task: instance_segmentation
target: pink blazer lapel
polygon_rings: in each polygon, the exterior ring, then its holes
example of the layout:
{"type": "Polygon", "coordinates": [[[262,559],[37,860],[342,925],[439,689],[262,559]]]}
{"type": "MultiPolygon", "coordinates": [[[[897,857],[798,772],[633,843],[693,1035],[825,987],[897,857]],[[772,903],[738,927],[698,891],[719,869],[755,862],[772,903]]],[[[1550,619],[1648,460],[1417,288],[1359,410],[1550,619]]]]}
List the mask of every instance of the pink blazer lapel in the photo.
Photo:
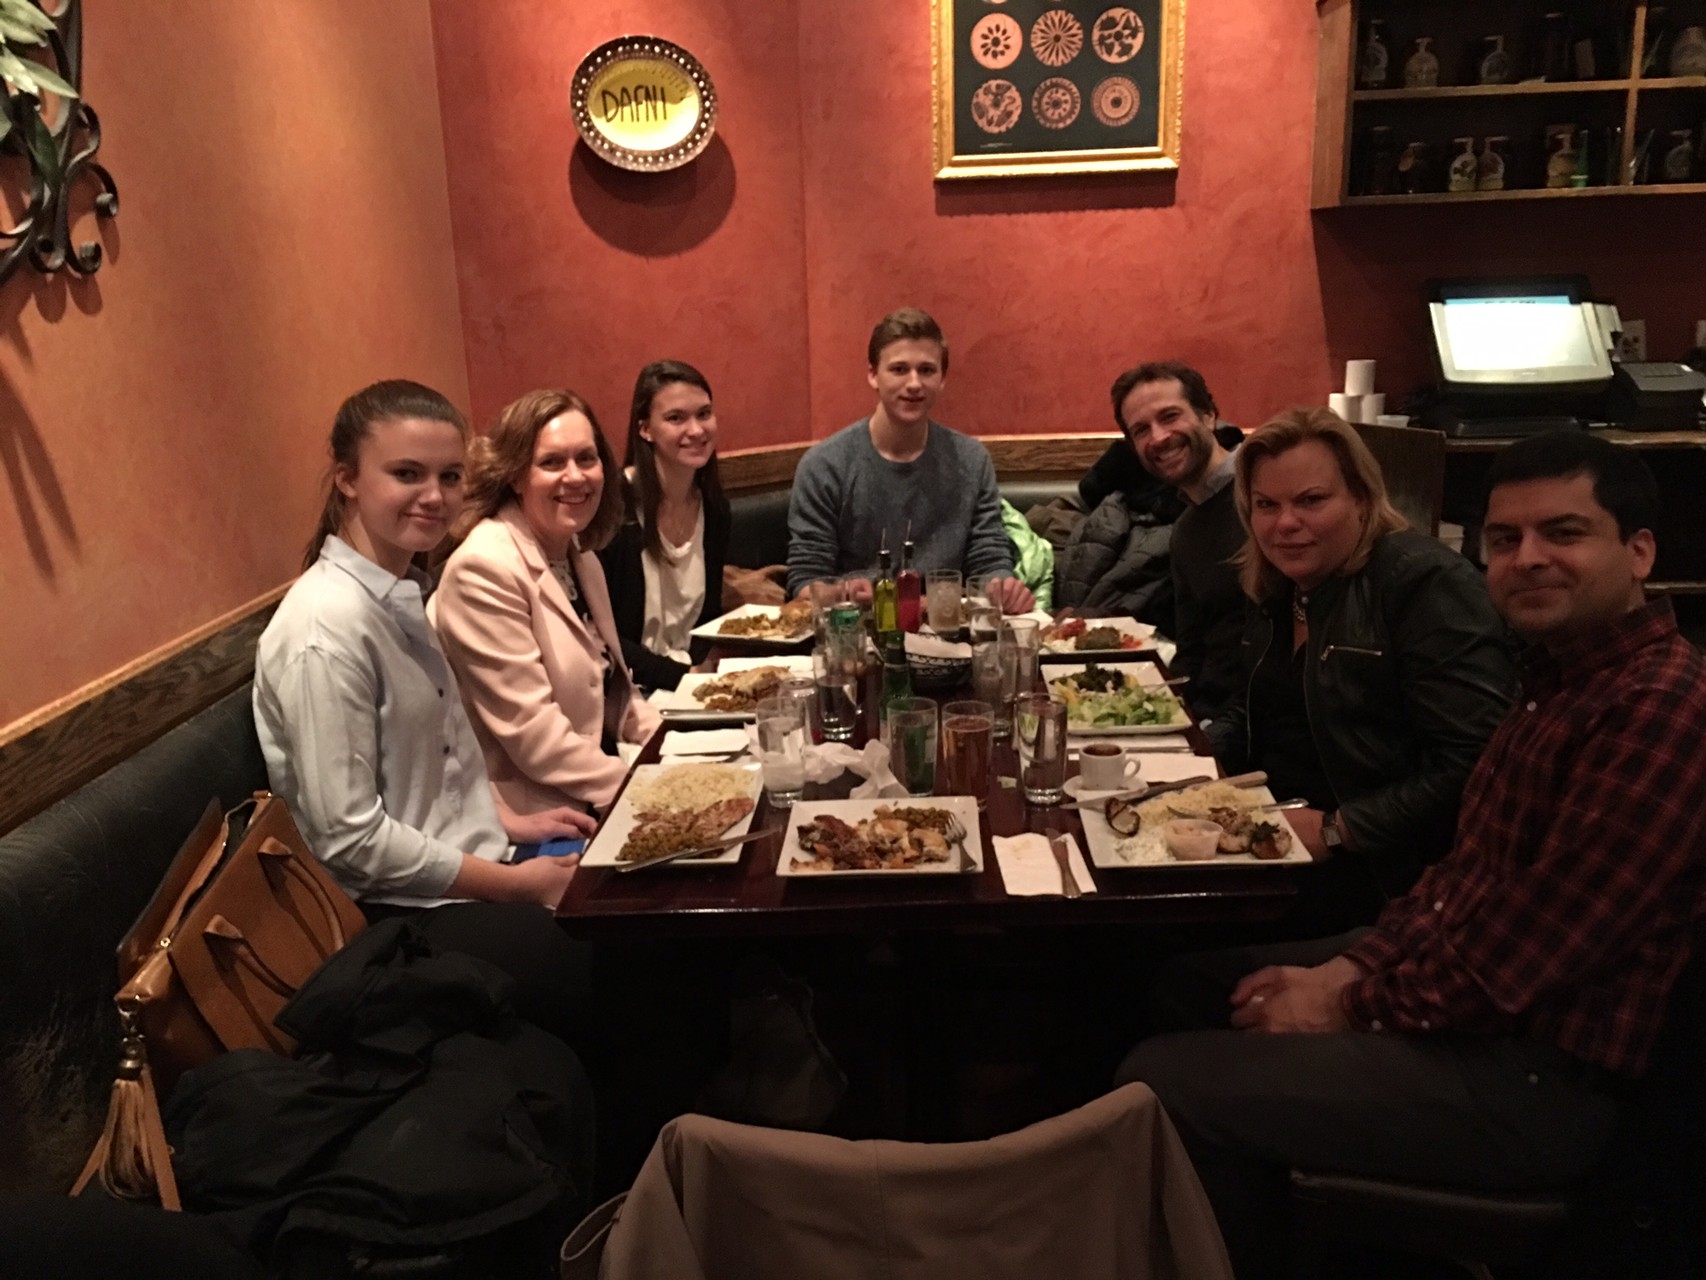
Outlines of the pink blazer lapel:
{"type": "Polygon", "coordinates": [[[583,644],[591,650],[599,646],[600,640],[587,626],[573,606],[537,539],[514,503],[500,510],[500,517],[508,527],[524,564],[535,579],[539,598],[558,615],[583,644]]]}

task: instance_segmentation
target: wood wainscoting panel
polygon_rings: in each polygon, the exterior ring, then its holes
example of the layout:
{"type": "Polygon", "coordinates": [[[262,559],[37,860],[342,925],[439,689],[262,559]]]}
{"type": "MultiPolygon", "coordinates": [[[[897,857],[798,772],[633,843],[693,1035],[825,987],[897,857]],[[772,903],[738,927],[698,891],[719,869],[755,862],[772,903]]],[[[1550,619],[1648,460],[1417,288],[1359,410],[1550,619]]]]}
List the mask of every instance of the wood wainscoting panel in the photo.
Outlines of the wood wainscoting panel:
{"type": "Polygon", "coordinates": [[[234,690],[251,678],[258,639],[288,586],[282,586],[100,680],[0,730],[0,835],[10,830],[234,690]]]}

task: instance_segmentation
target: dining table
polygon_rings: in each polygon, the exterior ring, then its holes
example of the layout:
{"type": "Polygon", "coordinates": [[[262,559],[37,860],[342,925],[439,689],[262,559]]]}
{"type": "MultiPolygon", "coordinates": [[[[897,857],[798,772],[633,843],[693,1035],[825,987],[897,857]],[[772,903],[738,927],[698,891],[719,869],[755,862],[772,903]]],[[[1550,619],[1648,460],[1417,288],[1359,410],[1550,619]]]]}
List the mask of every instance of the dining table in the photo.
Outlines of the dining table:
{"type": "MultiPolygon", "coordinates": [[[[860,779],[849,773],[828,783],[812,784],[791,811],[760,799],[752,830],[777,829],[745,845],[738,863],[716,866],[673,863],[626,872],[609,867],[580,867],[558,909],[561,924],[572,934],[590,940],[943,932],[969,928],[1009,930],[1097,925],[1177,926],[1258,923],[1280,918],[1295,897],[1299,867],[1293,864],[1252,865],[1200,864],[1089,867],[1096,889],[1073,899],[1062,895],[1018,896],[1007,893],[991,839],[1053,829],[1078,841],[1090,864],[1079,813],[1068,805],[1027,805],[1018,785],[1018,760],[1010,742],[995,744],[980,822],[981,866],[965,873],[874,877],[776,874],[787,823],[808,818],[812,802],[845,797],[860,779]]],[[[876,733],[875,678],[868,679],[854,746],[876,733]]],[[[1194,724],[1183,732],[1189,748],[1202,758],[1204,775],[1219,776],[1205,736],[1194,724]]],[[[658,762],[667,723],[646,743],[635,763],[658,762]]],[[[1119,660],[1161,663],[1154,650],[1142,650],[1119,660]]],[[[1051,665],[1075,660],[1073,655],[1042,655],[1043,678],[1051,665]]],[[[943,702],[970,691],[935,693],[943,702]]],[[[744,650],[718,649],[711,658],[744,650]]]]}

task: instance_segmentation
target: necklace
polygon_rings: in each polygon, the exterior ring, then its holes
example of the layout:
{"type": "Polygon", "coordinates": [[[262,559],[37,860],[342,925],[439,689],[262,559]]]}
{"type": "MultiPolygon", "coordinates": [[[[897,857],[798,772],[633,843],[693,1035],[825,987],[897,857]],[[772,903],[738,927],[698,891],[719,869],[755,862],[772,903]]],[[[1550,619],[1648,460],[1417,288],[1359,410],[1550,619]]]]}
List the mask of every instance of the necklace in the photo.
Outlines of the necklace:
{"type": "Polygon", "coordinates": [[[657,515],[659,532],[666,541],[673,546],[681,546],[690,541],[697,526],[700,503],[699,490],[694,486],[685,502],[680,506],[668,508],[660,501],[657,515]]]}
{"type": "Polygon", "coordinates": [[[1305,607],[1305,601],[1299,596],[1294,594],[1291,604],[1292,617],[1296,625],[1307,628],[1308,624],[1308,617],[1305,607]]]}

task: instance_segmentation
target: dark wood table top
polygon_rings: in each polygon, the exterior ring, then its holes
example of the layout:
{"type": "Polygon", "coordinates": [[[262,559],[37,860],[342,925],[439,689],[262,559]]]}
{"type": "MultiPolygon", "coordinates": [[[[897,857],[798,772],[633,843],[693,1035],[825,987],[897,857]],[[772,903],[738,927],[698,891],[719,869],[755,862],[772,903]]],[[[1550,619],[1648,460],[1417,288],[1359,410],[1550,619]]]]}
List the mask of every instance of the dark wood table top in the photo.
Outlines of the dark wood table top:
{"type": "MultiPolygon", "coordinates": [[[[690,935],[803,935],[880,931],[929,931],[971,927],[1018,928],[1089,924],[1201,924],[1272,920],[1282,914],[1295,895],[1296,868],[1273,866],[1090,868],[1098,891],[1072,900],[1054,896],[1012,897],[1006,893],[989,838],[1054,828],[1074,835],[1088,854],[1076,810],[1026,805],[1017,786],[1003,784],[1018,772],[1012,747],[998,744],[983,821],[983,867],[977,874],[882,878],[777,877],[775,869],[782,845],[781,833],[747,844],[740,864],[715,867],[666,865],[629,874],[606,868],[581,868],[559,908],[559,917],[571,933],[590,938],[637,938],[690,935]]],[[[849,775],[838,783],[810,786],[799,808],[809,811],[811,800],[844,796],[856,780],[849,775]]],[[[782,826],[790,815],[774,810],[767,800],[761,800],[753,827],[782,826]]],[[[642,750],[641,763],[659,759],[662,730],[642,750]]],[[[1206,755],[1207,742],[1195,727],[1189,731],[1194,748],[1206,755]]],[[[867,731],[874,701],[867,697],[867,731]]]]}

